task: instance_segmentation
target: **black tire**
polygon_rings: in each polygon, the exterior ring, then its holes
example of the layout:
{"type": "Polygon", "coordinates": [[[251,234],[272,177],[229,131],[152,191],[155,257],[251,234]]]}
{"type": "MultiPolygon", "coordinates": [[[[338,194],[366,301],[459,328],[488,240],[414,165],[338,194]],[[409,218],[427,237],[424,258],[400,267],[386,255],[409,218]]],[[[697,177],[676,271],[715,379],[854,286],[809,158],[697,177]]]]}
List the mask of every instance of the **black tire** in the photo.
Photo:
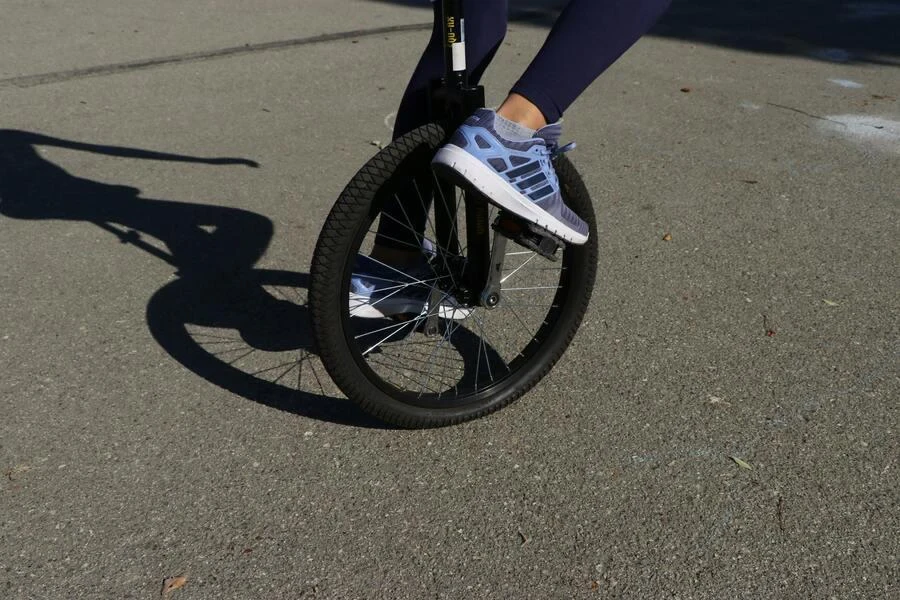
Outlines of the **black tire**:
{"type": "MultiPolygon", "coordinates": [[[[524,292],[543,295],[538,303],[508,301],[504,315],[478,307],[467,318],[441,320],[441,340],[425,337],[415,325],[397,321],[374,331],[390,330],[389,339],[364,350],[360,339],[373,334],[364,328],[383,325],[349,315],[348,296],[355,261],[372,233],[371,229],[387,199],[401,189],[435,176],[429,162],[446,137],[443,129],[434,123],[417,129],[391,143],[364,165],[348,184],[333,207],[320,234],[311,265],[309,304],[314,334],[322,363],[338,387],[353,401],[378,418],[401,427],[418,428],[444,426],[476,418],[500,409],[524,394],[545,376],[568,347],[587,309],[593,287],[597,260],[597,238],[593,209],[587,190],[571,162],[561,155],[555,164],[566,204],[588,223],[590,234],[586,245],[565,247],[557,264],[533,255],[506,277],[524,278],[523,267],[532,277],[550,279],[551,285],[502,288],[514,300],[524,292]],[[398,363],[405,361],[409,348],[425,344],[411,340],[415,337],[435,345],[430,354],[411,359],[423,363],[418,372],[398,363]],[[496,349],[496,342],[519,336],[506,348],[496,349]],[[389,346],[396,358],[385,357],[389,346]],[[421,389],[406,388],[406,381],[421,389]]],[[[524,248],[509,242],[507,250],[517,249],[509,255],[525,255],[524,248]]]]}

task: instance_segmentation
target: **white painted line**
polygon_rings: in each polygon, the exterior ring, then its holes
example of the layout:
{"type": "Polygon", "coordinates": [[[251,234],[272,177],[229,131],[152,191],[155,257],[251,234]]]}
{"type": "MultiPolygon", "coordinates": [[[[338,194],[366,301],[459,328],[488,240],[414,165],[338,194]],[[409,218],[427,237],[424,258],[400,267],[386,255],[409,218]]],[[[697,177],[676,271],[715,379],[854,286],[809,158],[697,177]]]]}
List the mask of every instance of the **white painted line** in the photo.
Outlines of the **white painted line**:
{"type": "Polygon", "coordinates": [[[900,155],[900,121],[867,115],[847,114],[843,115],[832,115],[818,122],[820,130],[848,140],[862,146],[894,154],[900,155]]]}
{"type": "Polygon", "coordinates": [[[858,89],[866,87],[861,83],[846,79],[838,79],[832,78],[827,81],[833,83],[845,88],[858,89]]]}

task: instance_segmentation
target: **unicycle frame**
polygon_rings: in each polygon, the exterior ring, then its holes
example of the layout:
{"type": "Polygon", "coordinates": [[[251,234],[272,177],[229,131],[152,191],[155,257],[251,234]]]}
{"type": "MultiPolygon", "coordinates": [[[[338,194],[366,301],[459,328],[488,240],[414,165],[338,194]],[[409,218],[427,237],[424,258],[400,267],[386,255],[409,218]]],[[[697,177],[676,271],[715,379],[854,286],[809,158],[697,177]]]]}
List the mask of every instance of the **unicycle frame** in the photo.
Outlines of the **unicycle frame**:
{"type": "MultiPolygon", "coordinates": [[[[465,19],[461,0],[443,0],[440,18],[444,53],[445,72],[442,78],[432,82],[429,97],[430,120],[443,125],[448,137],[476,110],[485,106],[484,86],[470,85],[465,50],[465,19]]],[[[491,257],[490,241],[491,233],[487,198],[471,189],[466,192],[465,208],[467,259],[462,277],[464,289],[459,290],[460,300],[469,305],[479,304],[489,276],[491,257]]],[[[435,232],[439,248],[451,255],[460,255],[459,242],[454,233],[460,230],[456,225],[457,206],[456,185],[438,180],[435,198],[435,232]]]]}

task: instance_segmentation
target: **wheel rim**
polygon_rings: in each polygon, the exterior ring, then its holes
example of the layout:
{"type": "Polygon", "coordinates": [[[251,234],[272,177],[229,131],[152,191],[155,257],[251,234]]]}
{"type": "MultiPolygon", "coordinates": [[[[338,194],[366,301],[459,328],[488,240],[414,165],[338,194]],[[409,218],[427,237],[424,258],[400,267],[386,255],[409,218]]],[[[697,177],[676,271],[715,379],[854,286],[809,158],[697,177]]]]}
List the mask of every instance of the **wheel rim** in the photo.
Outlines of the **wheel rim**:
{"type": "MultiPolygon", "coordinates": [[[[425,316],[422,312],[387,319],[360,318],[352,315],[349,301],[342,301],[342,330],[355,362],[366,378],[387,395],[405,404],[431,409],[460,409],[498,400],[528,371],[539,366],[538,355],[549,350],[555,334],[554,326],[566,311],[573,265],[581,248],[569,247],[560,251],[561,259],[555,263],[509,241],[503,271],[500,305],[490,311],[479,306],[465,314],[454,309],[452,303],[459,273],[451,263],[465,261],[464,190],[457,189],[458,201],[457,236],[462,240],[460,256],[449,254],[437,241],[434,214],[444,203],[430,201],[437,179],[425,161],[412,179],[415,201],[428,207],[424,231],[421,236],[405,212],[396,215],[409,236],[406,245],[415,236],[423,260],[432,267],[431,276],[406,277],[398,270],[388,292],[393,298],[414,289],[418,294],[427,293],[434,287],[439,288],[444,313],[457,318],[439,318],[440,331],[432,336],[423,331],[425,316]],[[423,238],[432,246],[433,253],[422,245],[423,238]]],[[[379,189],[371,211],[360,227],[342,270],[341,298],[348,299],[355,264],[360,258],[369,256],[374,242],[379,216],[386,203],[393,197],[399,204],[399,183],[379,189]]],[[[491,223],[498,211],[491,205],[491,223]]]]}

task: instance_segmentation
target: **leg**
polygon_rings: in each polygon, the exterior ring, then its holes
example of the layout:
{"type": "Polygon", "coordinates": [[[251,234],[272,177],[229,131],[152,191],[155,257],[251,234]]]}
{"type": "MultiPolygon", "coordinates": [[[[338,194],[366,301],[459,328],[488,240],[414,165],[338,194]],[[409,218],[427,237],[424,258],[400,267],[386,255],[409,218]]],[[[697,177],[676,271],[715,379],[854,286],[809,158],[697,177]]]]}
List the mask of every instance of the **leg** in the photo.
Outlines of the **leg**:
{"type": "MultiPolygon", "coordinates": [[[[444,73],[442,29],[441,24],[442,2],[438,0],[434,5],[434,27],[431,38],[409,82],[398,110],[394,131],[394,139],[429,122],[428,107],[428,91],[431,81],[441,78],[444,73]]],[[[477,84],[505,37],[508,11],[508,0],[464,0],[463,5],[466,24],[466,45],[467,63],[474,66],[469,75],[471,83],[477,84]]]]}
{"type": "Polygon", "coordinates": [[[566,150],[559,147],[561,128],[558,122],[564,110],[611,64],[648,30],[669,4],[669,0],[571,0],[558,19],[538,54],[497,112],[481,109],[469,118],[437,153],[433,161],[434,169],[450,179],[462,179],[478,189],[495,204],[567,243],[582,244],[588,240],[588,224],[565,205],[552,159],[557,153],[566,150]]]}
{"type": "Polygon", "coordinates": [[[571,0],[554,25],[543,46],[524,74],[513,87],[510,96],[497,112],[503,116],[534,129],[559,120],[562,114],[591,83],[653,26],[669,6],[671,0],[571,0]]]}
{"type": "MultiPolygon", "coordinates": [[[[431,81],[440,78],[444,72],[442,31],[441,24],[441,1],[434,3],[434,27],[431,38],[410,80],[398,110],[394,131],[394,139],[430,121],[428,110],[428,94],[431,81]]],[[[470,81],[477,84],[505,37],[507,17],[507,0],[464,0],[464,13],[466,17],[466,43],[467,63],[475,66],[470,72],[470,81]]],[[[413,233],[390,218],[382,218],[377,229],[380,235],[372,255],[379,260],[399,266],[405,266],[420,259],[422,253],[415,248],[419,245],[413,233]]],[[[424,232],[426,216],[417,197],[403,203],[411,228],[419,232],[424,232]]],[[[403,223],[407,221],[399,207],[388,204],[384,212],[403,223]]],[[[431,190],[420,190],[425,197],[431,190]]]]}

